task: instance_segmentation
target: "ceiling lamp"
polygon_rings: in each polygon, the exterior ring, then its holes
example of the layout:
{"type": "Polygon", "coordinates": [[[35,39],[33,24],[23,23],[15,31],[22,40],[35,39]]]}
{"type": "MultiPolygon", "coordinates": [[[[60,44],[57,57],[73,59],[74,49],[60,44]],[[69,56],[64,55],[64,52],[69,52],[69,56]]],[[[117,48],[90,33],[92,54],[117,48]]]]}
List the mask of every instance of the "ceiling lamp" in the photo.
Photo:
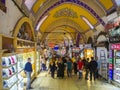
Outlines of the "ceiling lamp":
{"type": "Polygon", "coordinates": [[[87,18],[83,17],[82,18],[87,24],[87,26],[88,24],[90,28],[93,29],[94,29],[94,26],[89,22],[87,18]]]}
{"type": "Polygon", "coordinates": [[[42,23],[47,19],[48,15],[47,15],[43,17],[39,22],[36,28],[36,31],[38,31],[42,23]]]}

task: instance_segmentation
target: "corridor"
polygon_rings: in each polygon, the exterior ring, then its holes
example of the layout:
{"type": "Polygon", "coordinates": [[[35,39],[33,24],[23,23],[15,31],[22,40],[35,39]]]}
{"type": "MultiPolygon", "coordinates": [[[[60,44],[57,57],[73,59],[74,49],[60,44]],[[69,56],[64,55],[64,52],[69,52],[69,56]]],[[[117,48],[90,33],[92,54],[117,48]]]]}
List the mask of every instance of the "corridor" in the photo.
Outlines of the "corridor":
{"type": "Polygon", "coordinates": [[[63,78],[65,79],[55,77],[55,79],[54,79],[49,76],[51,75],[45,72],[43,72],[39,74],[37,78],[33,81],[32,86],[32,87],[35,88],[30,90],[120,90],[120,88],[113,85],[107,83],[106,81],[102,80],[101,81],[99,80],[94,81],[84,80],[84,78],[80,80],[76,77],[78,76],[73,76],[69,78],[67,77],[63,78]]]}

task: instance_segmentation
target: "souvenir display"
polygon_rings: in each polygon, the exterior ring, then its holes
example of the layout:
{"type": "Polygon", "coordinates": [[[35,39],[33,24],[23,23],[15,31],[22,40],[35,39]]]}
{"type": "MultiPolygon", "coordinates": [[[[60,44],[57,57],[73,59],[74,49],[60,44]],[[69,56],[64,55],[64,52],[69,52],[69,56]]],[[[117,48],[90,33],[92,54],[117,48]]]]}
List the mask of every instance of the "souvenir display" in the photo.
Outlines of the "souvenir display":
{"type": "Polygon", "coordinates": [[[18,61],[19,59],[18,60],[17,55],[14,55],[10,56],[2,57],[2,71],[3,85],[3,89],[14,90],[23,90],[23,86],[22,89],[19,89],[18,84],[24,84],[24,82],[22,82],[23,78],[24,77],[20,76],[19,72],[18,72],[20,68],[18,67],[19,65],[18,61]]]}

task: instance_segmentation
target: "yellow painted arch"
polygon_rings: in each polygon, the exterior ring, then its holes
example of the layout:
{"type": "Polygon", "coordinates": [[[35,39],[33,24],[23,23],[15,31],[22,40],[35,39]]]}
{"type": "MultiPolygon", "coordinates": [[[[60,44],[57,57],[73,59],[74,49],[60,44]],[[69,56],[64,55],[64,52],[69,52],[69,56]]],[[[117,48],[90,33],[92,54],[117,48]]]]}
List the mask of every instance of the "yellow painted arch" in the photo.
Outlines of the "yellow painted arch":
{"type": "Polygon", "coordinates": [[[32,32],[33,39],[35,42],[35,38],[34,29],[32,23],[32,22],[29,18],[25,17],[22,17],[18,22],[15,27],[13,35],[14,37],[18,37],[17,36],[21,27],[23,23],[27,22],[28,23],[30,27],[32,32]]]}
{"type": "MultiPolygon", "coordinates": [[[[51,23],[59,20],[60,19],[65,19],[66,18],[77,23],[82,29],[81,31],[84,31],[82,32],[89,30],[90,28],[88,24],[80,17],[83,16],[88,19],[88,20],[94,27],[98,22],[98,21],[89,11],[82,7],[75,4],[72,4],[72,5],[69,3],[65,3],[63,4],[62,4],[49,11],[49,15],[47,19],[41,24],[40,29],[42,32],[46,31],[46,26],[49,27],[47,26],[51,25],[51,23]],[[69,14],[65,12],[66,8],[69,8],[66,10],[70,9],[71,14],[72,12],[71,16],[77,15],[75,16],[77,17],[73,18],[69,16],[69,17],[65,15],[67,15],[69,14]],[[58,17],[55,17],[55,15],[58,15],[58,17]],[[62,11],[61,13],[56,13],[59,12],[62,11]],[[58,14],[63,14],[61,15],[58,14]]],[[[63,23],[70,23],[66,20],[63,20],[63,23]]],[[[55,22],[54,26],[56,24],[55,22]]]]}

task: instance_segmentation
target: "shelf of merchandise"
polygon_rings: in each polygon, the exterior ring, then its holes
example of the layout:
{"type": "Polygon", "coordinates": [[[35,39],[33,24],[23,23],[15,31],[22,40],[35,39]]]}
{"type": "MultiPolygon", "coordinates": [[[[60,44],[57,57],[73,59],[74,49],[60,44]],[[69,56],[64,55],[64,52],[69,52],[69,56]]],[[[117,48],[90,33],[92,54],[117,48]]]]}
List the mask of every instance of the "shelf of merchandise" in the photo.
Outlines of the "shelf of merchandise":
{"type": "Polygon", "coordinates": [[[101,59],[101,67],[100,65],[101,74],[103,78],[107,79],[107,63],[105,59],[101,59]]]}
{"type": "Polygon", "coordinates": [[[35,77],[35,71],[36,69],[35,64],[36,66],[35,62],[36,64],[35,55],[35,42],[25,40],[19,39],[18,39],[11,37],[5,36],[0,34],[0,42],[1,44],[2,42],[2,46],[0,43],[0,63],[2,64],[2,57],[8,57],[14,55],[16,56],[17,60],[17,62],[12,65],[4,66],[0,65],[0,70],[10,68],[13,66],[16,67],[17,72],[16,72],[10,76],[8,77],[2,77],[2,74],[4,73],[0,72],[0,81],[8,80],[15,76],[17,81],[13,80],[10,81],[15,81],[15,82],[11,84],[8,88],[4,88],[3,85],[2,81],[0,84],[0,90],[23,90],[24,88],[24,83],[26,82],[24,82],[26,78],[25,79],[25,74],[23,69],[28,57],[27,56],[25,60],[24,56],[25,57],[24,55],[32,56],[31,59],[32,57],[33,70],[34,68],[32,75],[32,81],[35,77]],[[17,41],[22,42],[22,45],[24,46],[20,47],[15,47],[13,46],[18,45],[17,41]],[[22,64],[21,61],[19,61],[18,55],[19,55],[21,54],[23,58],[22,59],[22,64]],[[19,67],[20,63],[23,66],[19,67]],[[32,54],[29,54],[30,53],[32,54]]]}
{"type": "Polygon", "coordinates": [[[11,88],[16,87],[17,89],[17,82],[18,81],[14,82],[14,84],[8,88],[3,88],[3,90],[15,90],[11,88]],[[15,85],[16,85],[16,86],[15,87],[15,85]]]}
{"type": "Polygon", "coordinates": [[[16,53],[11,53],[7,54],[3,54],[1,58],[2,68],[2,82],[3,82],[2,86],[2,90],[12,90],[16,89],[17,90],[17,84],[18,80],[17,73],[18,75],[17,70],[17,64],[16,53]],[[12,63],[12,58],[14,61],[14,63],[12,63]],[[9,59],[9,66],[7,63],[9,59]],[[4,74],[6,76],[3,76],[3,72],[4,74]],[[9,75],[8,73],[9,70],[9,75]]]}
{"type": "Polygon", "coordinates": [[[26,84],[26,76],[23,69],[24,69],[25,63],[26,63],[28,58],[31,58],[31,60],[33,71],[31,75],[32,80],[34,80],[34,79],[36,76],[35,72],[36,74],[36,65],[35,50],[35,42],[21,39],[17,38],[14,40],[14,42],[15,52],[19,53],[17,54],[18,62],[18,71],[19,69],[18,74],[19,72],[18,77],[21,77],[23,79],[19,79],[18,86],[18,90],[22,90],[22,87],[23,89],[25,82],[26,84]]]}
{"type": "Polygon", "coordinates": [[[14,38],[12,37],[7,36],[0,34],[0,44],[1,42],[0,47],[0,65],[1,63],[0,68],[1,72],[0,73],[0,82],[1,80],[0,85],[0,90],[17,90],[17,79],[18,81],[17,76],[17,69],[16,64],[17,66],[17,59],[16,61],[14,56],[18,53],[13,53],[14,51],[13,44],[14,38]],[[6,57],[6,60],[3,58],[6,57]],[[9,61],[7,61],[8,59],[9,56],[9,61]],[[5,62],[9,62],[9,64],[7,63],[5,62]],[[14,57],[11,57],[12,56],[14,57]]]}
{"type": "Polygon", "coordinates": [[[119,84],[120,82],[120,64],[115,64],[114,67],[114,80],[118,82],[119,84]]]}

